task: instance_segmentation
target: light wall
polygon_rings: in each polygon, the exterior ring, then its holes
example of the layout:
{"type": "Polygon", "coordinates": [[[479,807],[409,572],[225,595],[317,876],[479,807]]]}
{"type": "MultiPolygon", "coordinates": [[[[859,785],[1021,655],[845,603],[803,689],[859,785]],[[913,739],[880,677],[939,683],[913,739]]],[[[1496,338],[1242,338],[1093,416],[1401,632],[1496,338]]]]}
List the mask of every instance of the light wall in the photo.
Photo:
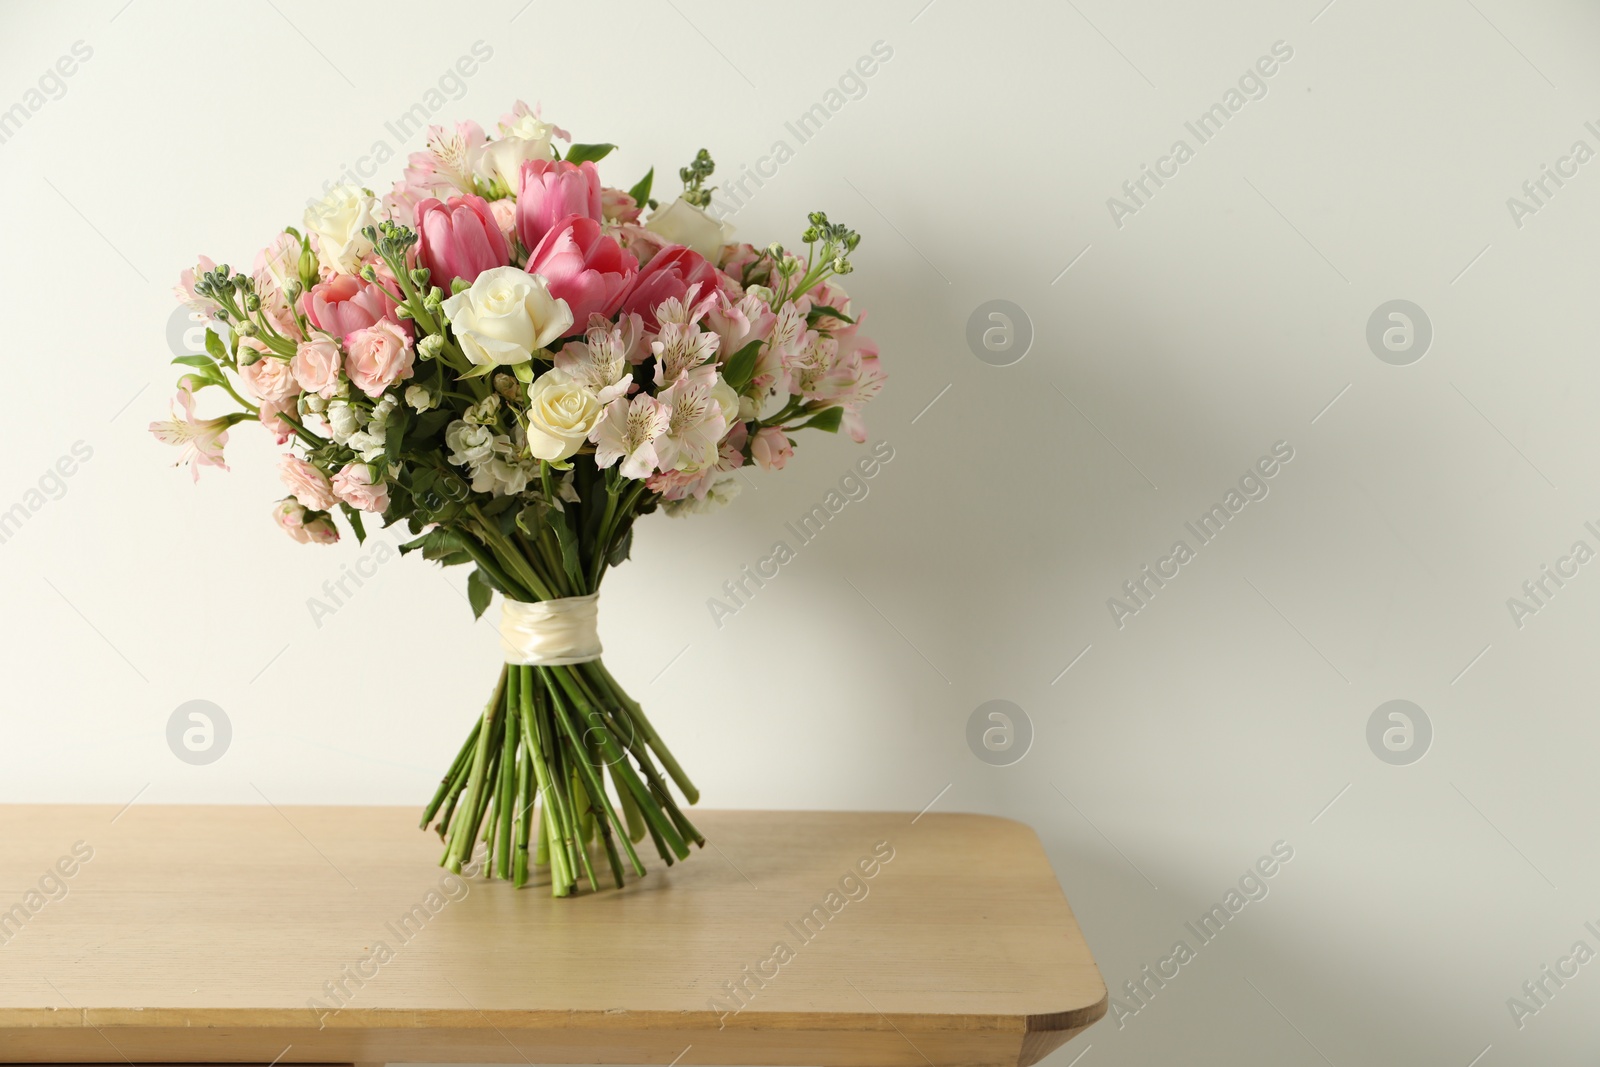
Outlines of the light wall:
{"type": "Polygon", "coordinates": [[[389,560],[334,614],[315,620],[308,602],[375,548],[295,546],[271,524],[272,448],[245,428],[197,488],[144,429],[167,410],[171,282],[201,252],[241,265],[326,182],[370,152],[420,148],[388,127],[480,40],[493,50],[437,113],[489,123],[523,97],[584,140],[621,144],[602,171],[625,187],[652,164],[670,193],[676,168],[707,145],[725,182],[764,168],[732,219],[747,240],[793,240],[816,207],[866,234],[850,282],[891,378],[867,420],[894,458],[778,576],[718,626],[707,604],[865,453],[847,439],[806,439],[788,471],[756,475],[731,509],[686,521],[650,520],[606,591],[602,633],[616,671],[636,692],[717,807],[978,810],[1012,815],[1038,828],[1113,992],[1157,960],[1278,841],[1294,858],[1138,1013],[1104,1021],[1051,1057],[1053,1067],[1131,1064],[1572,1064],[1593,1062],[1600,979],[1585,968],[1520,1027],[1507,1003],[1600,921],[1600,865],[1593,853],[1600,562],[1580,566],[1531,613],[1507,605],[1579,541],[1600,550],[1595,303],[1600,161],[1564,165],[1576,141],[1600,151],[1599,11],[1573,0],[975,3],[948,0],[767,6],[720,0],[352,6],[285,1],[229,6],[109,0],[88,5],[8,5],[0,16],[0,108],[16,103],[78,41],[92,53],[0,148],[7,396],[0,510],[25,500],[60,457],[93,450],[0,548],[1,800],[400,803],[423,801],[474,715],[498,658],[491,621],[471,624],[459,575],[389,560]],[[226,758],[199,768],[174,759],[165,735],[174,708],[197,698],[224,708],[234,732],[226,758]],[[1020,707],[1034,736],[1024,759],[993,767],[968,748],[968,719],[991,699],[1020,707]],[[991,299],[1021,308],[1033,340],[1020,362],[995,367],[968,344],[969,320],[991,299]],[[1388,700],[1412,701],[1432,728],[1425,758],[1405,765],[1368,734],[1369,719],[1388,700]],[[1420,307],[1433,338],[1419,358],[1370,346],[1368,318],[1394,299],[1420,307]],[[1277,447],[1275,471],[1208,544],[1186,528],[1277,447]],[[1195,551],[1134,614],[1107,605],[1182,539],[1195,551]],[[1204,143],[1187,127],[1245,77],[1238,107],[1204,143]],[[1521,188],[1547,165],[1572,175],[1532,200],[1521,188]],[[829,118],[803,141],[789,125],[820,102],[829,118]],[[872,77],[840,80],[876,47],[872,77]],[[1162,163],[1181,138],[1193,157],[1162,163]]]}

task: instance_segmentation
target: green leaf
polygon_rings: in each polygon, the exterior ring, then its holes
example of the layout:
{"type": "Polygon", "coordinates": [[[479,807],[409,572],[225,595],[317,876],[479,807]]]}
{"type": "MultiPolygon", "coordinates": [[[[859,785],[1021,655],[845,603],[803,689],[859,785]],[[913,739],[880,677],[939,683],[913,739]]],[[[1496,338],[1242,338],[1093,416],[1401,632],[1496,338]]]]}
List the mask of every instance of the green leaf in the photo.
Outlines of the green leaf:
{"type": "Polygon", "coordinates": [[[499,368],[495,365],[491,364],[485,365],[476,365],[470,370],[458,376],[461,380],[487,376],[493,373],[499,368]]]}
{"type": "Polygon", "coordinates": [[[847,323],[854,324],[855,320],[840,310],[826,305],[814,305],[807,316],[807,326],[815,326],[822,317],[830,317],[842,320],[847,323]]]}
{"type": "Polygon", "coordinates": [[[410,432],[414,439],[421,439],[431,437],[455,418],[453,412],[447,408],[440,408],[423,413],[417,417],[410,432]]]}
{"type": "Polygon", "coordinates": [[[467,586],[468,598],[474,614],[475,619],[480,618],[491,602],[494,591],[485,578],[481,569],[475,568],[469,576],[467,586]]]}
{"type": "MultiPolygon", "coordinates": [[[[174,358],[171,362],[175,364],[179,364],[207,370],[216,369],[216,364],[210,355],[185,355],[174,358]]],[[[208,333],[208,337],[214,335],[208,333]]]]}
{"type": "Polygon", "coordinates": [[[584,162],[597,162],[609,155],[617,146],[613,144],[605,143],[601,144],[573,144],[569,149],[566,157],[567,161],[576,164],[580,164],[584,162]]]}
{"type": "Polygon", "coordinates": [[[390,412],[385,422],[385,439],[384,456],[392,464],[400,454],[410,420],[410,410],[405,404],[399,404],[390,412]]]}
{"type": "Polygon", "coordinates": [[[810,428],[817,429],[832,433],[839,430],[844,412],[842,407],[835,407],[824,410],[797,428],[810,428]]]}
{"type": "Polygon", "coordinates": [[[643,207],[649,199],[653,182],[653,166],[641,180],[630,189],[628,194],[638,206],[643,207]]]}
{"type": "Polygon", "coordinates": [[[617,541],[607,556],[607,564],[611,567],[616,567],[629,558],[633,536],[633,528],[630,524],[623,537],[617,541]]]}
{"type": "Polygon", "coordinates": [[[357,538],[358,544],[364,543],[366,535],[360,512],[348,504],[341,502],[340,507],[357,538]]]}
{"type": "Polygon", "coordinates": [[[728,384],[737,392],[741,392],[752,378],[763,342],[756,339],[741,348],[722,365],[721,372],[728,384]]]}
{"type": "Polygon", "coordinates": [[[583,586],[581,559],[577,539],[568,523],[566,514],[562,512],[551,512],[545,517],[555,534],[561,550],[564,570],[571,581],[573,589],[581,591],[583,586]]]}
{"type": "Polygon", "coordinates": [[[227,362],[227,351],[221,338],[215,330],[206,329],[205,342],[206,351],[218,362],[227,362]]]}

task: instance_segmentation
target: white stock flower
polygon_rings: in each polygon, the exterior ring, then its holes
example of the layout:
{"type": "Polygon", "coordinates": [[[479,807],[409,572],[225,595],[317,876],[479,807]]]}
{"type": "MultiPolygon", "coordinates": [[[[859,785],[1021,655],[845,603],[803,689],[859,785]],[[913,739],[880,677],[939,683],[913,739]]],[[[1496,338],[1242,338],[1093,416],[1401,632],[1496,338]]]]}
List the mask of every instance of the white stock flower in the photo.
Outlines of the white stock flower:
{"type": "Polygon", "coordinates": [[[544,278],[511,265],[482,272],[470,287],[444,301],[442,305],[462,349],[472,363],[481,368],[529,362],[533,354],[565,334],[573,324],[573,315],[565,301],[551,296],[544,278]]]}
{"type": "Polygon", "coordinates": [[[563,370],[553,369],[544,373],[530,385],[527,431],[529,450],[534,457],[548,461],[562,461],[576,453],[591,432],[602,413],[602,408],[595,394],[563,370]]]}
{"type": "Polygon", "coordinates": [[[343,400],[332,400],[328,404],[325,414],[325,420],[334,441],[339,444],[346,444],[352,435],[360,431],[361,423],[359,412],[349,403],[343,400]]]}
{"type": "Polygon", "coordinates": [[[354,186],[342,184],[332,188],[322,200],[309,204],[304,214],[303,223],[306,230],[317,238],[318,258],[324,266],[340,274],[354,274],[359,268],[361,258],[372,251],[373,246],[361,232],[364,227],[377,225],[377,200],[354,186]]]}
{"type": "Polygon", "coordinates": [[[423,385],[410,385],[405,392],[405,400],[407,404],[419,413],[428,411],[435,406],[436,400],[432,393],[423,385]]]}
{"type": "Polygon", "coordinates": [[[447,458],[452,464],[463,465],[477,464],[491,456],[495,450],[496,436],[492,429],[458,420],[451,423],[446,431],[445,441],[451,452],[447,458]]]}
{"type": "Polygon", "coordinates": [[[680,196],[668,206],[653,213],[643,227],[672,243],[684,245],[716,264],[721,247],[731,239],[733,229],[730,224],[718,220],[680,196]]]}

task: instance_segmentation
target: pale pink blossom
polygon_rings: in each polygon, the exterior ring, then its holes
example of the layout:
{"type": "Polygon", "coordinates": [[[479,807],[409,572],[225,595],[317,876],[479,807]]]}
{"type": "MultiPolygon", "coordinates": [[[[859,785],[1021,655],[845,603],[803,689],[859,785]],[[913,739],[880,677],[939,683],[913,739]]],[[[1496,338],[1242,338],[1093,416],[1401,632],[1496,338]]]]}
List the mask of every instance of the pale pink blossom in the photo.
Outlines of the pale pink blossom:
{"type": "Polygon", "coordinates": [[[554,365],[595,394],[601,405],[607,405],[617,398],[627,396],[632,384],[629,358],[629,345],[624,326],[613,325],[599,315],[591,317],[585,340],[569,342],[554,357],[554,365]]]}
{"type": "Polygon", "coordinates": [[[413,375],[414,352],[410,338],[397,325],[384,321],[350,334],[347,340],[348,350],[345,363],[346,372],[354,384],[370,397],[378,397],[396,380],[409,378],[413,375]]]}
{"type": "Polygon", "coordinates": [[[201,316],[204,321],[211,321],[218,306],[212,299],[200,295],[194,290],[199,277],[215,269],[216,265],[209,257],[200,256],[195,267],[181,271],[179,284],[172,291],[179,301],[201,316]]]}
{"type": "Polygon", "coordinates": [[[650,346],[657,359],[655,384],[659,387],[675,382],[687,375],[700,380],[714,381],[716,372],[712,361],[717,353],[720,340],[718,334],[702,332],[696,325],[667,322],[661,325],[658,337],[650,346]]]}
{"type": "Polygon", "coordinates": [[[310,510],[326,511],[335,506],[338,500],[327,475],[312,464],[292,454],[281,456],[278,467],[281,481],[299,503],[310,510]]]}
{"type": "Polygon", "coordinates": [[[297,345],[295,356],[289,361],[289,368],[295,379],[303,390],[329,399],[337,392],[343,359],[338,342],[328,335],[320,334],[297,345]]]}
{"type": "Polygon", "coordinates": [[[767,427],[760,430],[751,441],[751,457],[764,470],[782,470],[794,453],[791,441],[779,427],[767,427]]]}
{"type": "Polygon", "coordinates": [[[175,399],[170,420],[152,422],[149,426],[150,432],[163,443],[183,448],[176,465],[190,464],[196,483],[199,478],[199,467],[203,465],[213,466],[226,471],[228,467],[222,454],[228,439],[227,418],[196,419],[193,409],[194,396],[189,390],[180,390],[175,399]],[[177,410],[180,405],[183,411],[181,418],[177,410]]]}
{"type": "Polygon", "coordinates": [[[607,405],[603,418],[589,437],[596,445],[595,461],[598,467],[605,468],[621,459],[620,473],[626,478],[643,479],[654,473],[659,464],[656,443],[669,426],[670,410],[659,401],[645,393],[639,393],[630,400],[618,396],[607,405]]]}
{"type": "Polygon", "coordinates": [[[273,516],[280,528],[298,543],[332,544],[340,540],[337,529],[326,515],[318,515],[308,519],[307,510],[292,496],[279,501],[274,505],[273,516]]]}
{"type": "Polygon", "coordinates": [[[657,441],[656,448],[662,470],[697,470],[717,463],[718,444],[728,428],[722,408],[712,394],[715,376],[709,381],[704,377],[685,374],[660,393],[659,400],[671,410],[667,429],[657,441]]]}
{"type": "Polygon", "coordinates": [[[752,341],[767,341],[776,326],[777,317],[765,300],[755,293],[749,293],[736,300],[719,290],[714,303],[706,310],[705,325],[720,337],[719,354],[724,363],[752,341]]]}
{"type": "Polygon", "coordinates": [[[302,390],[291,369],[289,360],[272,354],[263,354],[252,363],[239,368],[239,376],[249,395],[258,400],[281,406],[297,397],[302,390]]]}
{"type": "Polygon", "coordinates": [[[389,504],[388,482],[373,483],[372,467],[365,463],[351,463],[332,478],[332,489],[340,500],[359,510],[377,513],[387,511],[389,504]]]}

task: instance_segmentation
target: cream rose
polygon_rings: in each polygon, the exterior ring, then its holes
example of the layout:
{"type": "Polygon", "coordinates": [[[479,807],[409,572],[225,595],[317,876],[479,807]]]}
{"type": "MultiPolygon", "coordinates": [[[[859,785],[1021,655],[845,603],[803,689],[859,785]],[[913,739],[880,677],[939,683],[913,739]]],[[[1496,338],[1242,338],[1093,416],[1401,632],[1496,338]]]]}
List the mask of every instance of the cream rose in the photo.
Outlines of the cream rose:
{"type": "Polygon", "coordinates": [[[530,385],[527,435],[529,450],[534,457],[548,461],[565,460],[577,451],[601,418],[604,409],[595,394],[564,371],[553,369],[544,373],[530,385]]]}
{"type": "Polygon", "coordinates": [[[318,258],[324,266],[338,274],[354,274],[358,271],[361,259],[374,249],[362,232],[364,227],[377,225],[377,200],[355,187],[348,185],[337,185],[321,200],[308,205],[303,218],[304,228],[317,238],[318,258]]]}
{"type": "Polygon", "coordinates": [[[654,212],[644,227],[669,242],[685,246],[716,264],[719,260],[720,249],[732,237],[733,227],[716,219],[681,197],[665,208],[654,212]]]}
{"type": "Polygon", "coordinates": [[[527,363],[534,353],[567,333],[574,321],[566,301],[551,296],[544,278],[509,265],[482,272],[470,287],[444,301],[442,307],[465,354],[479,368],[527,363]]]}

